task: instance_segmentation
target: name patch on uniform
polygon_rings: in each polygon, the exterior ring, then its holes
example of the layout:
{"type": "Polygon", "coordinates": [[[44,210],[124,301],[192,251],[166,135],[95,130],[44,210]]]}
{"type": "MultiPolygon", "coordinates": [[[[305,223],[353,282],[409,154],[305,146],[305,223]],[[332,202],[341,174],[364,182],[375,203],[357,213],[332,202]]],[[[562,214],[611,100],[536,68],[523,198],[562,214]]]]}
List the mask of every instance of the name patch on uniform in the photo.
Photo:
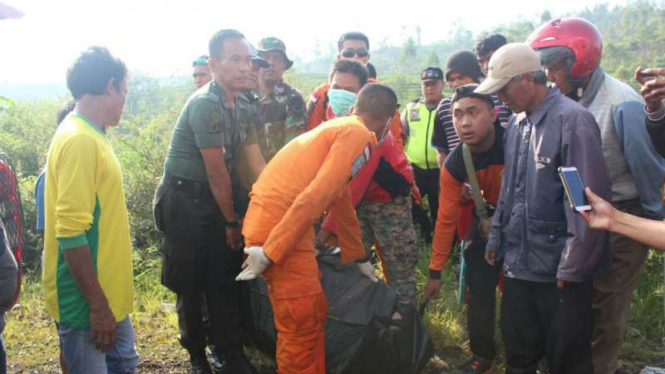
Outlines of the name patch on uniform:
{"type": "Polygon", "coordinates": [[[363,166],[366,164],[369,159],[371,146],[368,144],[364,149],[362,153],[353,161],[352,165],[351,174],[351,178],[355,177],[363,166]]]}
{"type": "Polygon", "coordinates": [[[551,161],[551,159],[552,158],[539,155],[536,155],[535,158],[536,164],[536,168],[539,170],[549,165],[550,165],[551,161]]]}

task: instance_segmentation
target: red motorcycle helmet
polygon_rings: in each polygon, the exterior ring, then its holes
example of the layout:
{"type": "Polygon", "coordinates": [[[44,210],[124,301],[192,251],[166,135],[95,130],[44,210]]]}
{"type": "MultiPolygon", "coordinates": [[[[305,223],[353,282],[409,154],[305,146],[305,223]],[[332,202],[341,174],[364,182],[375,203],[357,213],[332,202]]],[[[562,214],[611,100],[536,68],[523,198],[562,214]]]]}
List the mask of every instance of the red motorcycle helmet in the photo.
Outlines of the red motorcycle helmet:
{"type": "Polygon", "coordinates": [[[602,38],[598,29],[591,23],[583,18],[572,18],[555,19],[541,26],[530,35],[527,42],[532,48],[540,53],[544,66],[553,66],[564,58],[571,58],[569,76],[573,81],[591,75],[600,65],[602,54],[602,38]]]}

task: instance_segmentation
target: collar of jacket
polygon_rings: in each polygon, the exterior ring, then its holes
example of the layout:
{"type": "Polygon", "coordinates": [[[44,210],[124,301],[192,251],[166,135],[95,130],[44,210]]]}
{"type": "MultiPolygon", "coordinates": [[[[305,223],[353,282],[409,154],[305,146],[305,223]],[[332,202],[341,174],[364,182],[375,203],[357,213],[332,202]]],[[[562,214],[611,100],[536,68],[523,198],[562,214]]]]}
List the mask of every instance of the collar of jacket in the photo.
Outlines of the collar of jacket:
{"type": "Polygon", "coordinates": [[[589,83],[584,91],[582,96],[578,101],[583,107],[588,108],[592,103],[600,89],[605,80],[605,73],[603,69],[599,67],[592,74],[591,79],[589,83]]]}
{"type": "Polygon", "coordinates": [[[548,93],[545,97],[543,101],[530,115],[518,116],[517,120],[522,120],[528,117],[528,118],[535,127],[541,122],[545,115],[549,110],[562,95],[558,88],[550,88],[548,93]]]}

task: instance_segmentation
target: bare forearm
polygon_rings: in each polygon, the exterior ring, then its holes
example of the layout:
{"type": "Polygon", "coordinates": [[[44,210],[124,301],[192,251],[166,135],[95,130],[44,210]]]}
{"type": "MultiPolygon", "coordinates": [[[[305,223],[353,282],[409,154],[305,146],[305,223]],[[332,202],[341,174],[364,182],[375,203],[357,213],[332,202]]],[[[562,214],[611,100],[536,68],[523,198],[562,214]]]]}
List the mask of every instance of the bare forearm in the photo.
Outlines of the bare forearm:
{"type": "Polygon", "coordinates": [[[108,302],[95,273],[91,254],[88,246],[87,245],[76,248],[65,250],[64,257],[66,264],[80,291],[88,303],[91,309],[96,309],[100,307],[108,306],[108,302]]]}
{"type": "Polygon", "coordinates": [[[222,212],[224,219],[228,222],[232,221],[236,219],[232,195],[232,185],[228,173],[223,173],[209,173],[208,178],[210,185],[211,191],[216,202],[222,212]]]}
{"type": "Polygon", "coordinates": [[[648,246],[665,251],[665,222],[647,219],[628,214],[617,210],[615,219],[611,225],[610,231],[632,238],[648,246]]]}
{"type": "Polygon", "coordinates": [[[249,167],[252,173],[253,178],[252,183],[256,181],[266,165],[266,163],[261,153],[260,148],[257,144],[252,144],[245,147],[245,151],[247,155],[247,159],[249,160],[249,167]]]}

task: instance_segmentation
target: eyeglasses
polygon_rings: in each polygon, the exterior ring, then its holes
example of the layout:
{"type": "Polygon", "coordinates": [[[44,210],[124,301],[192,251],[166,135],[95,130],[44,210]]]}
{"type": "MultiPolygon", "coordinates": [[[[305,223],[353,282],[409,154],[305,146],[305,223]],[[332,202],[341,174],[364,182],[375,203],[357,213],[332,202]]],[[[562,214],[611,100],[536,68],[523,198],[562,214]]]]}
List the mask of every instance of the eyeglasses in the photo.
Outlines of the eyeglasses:
{"type": "Polygon", "coordinates": [[[195,66],[207,66],[208,64],[208,60],[203,58],[199,58],[199,59],[194,60],[192,64],[193,68],[195,66]]]}
{"type": "Polygon", "coordinates": [[[369,51],[365,48],[360,48],[356,49],[350,48],[346,48],[341,53],[344,58],[351,58],[357,55],[359,58],[363,58],[368,56],[369,55],[369,51]]]}

